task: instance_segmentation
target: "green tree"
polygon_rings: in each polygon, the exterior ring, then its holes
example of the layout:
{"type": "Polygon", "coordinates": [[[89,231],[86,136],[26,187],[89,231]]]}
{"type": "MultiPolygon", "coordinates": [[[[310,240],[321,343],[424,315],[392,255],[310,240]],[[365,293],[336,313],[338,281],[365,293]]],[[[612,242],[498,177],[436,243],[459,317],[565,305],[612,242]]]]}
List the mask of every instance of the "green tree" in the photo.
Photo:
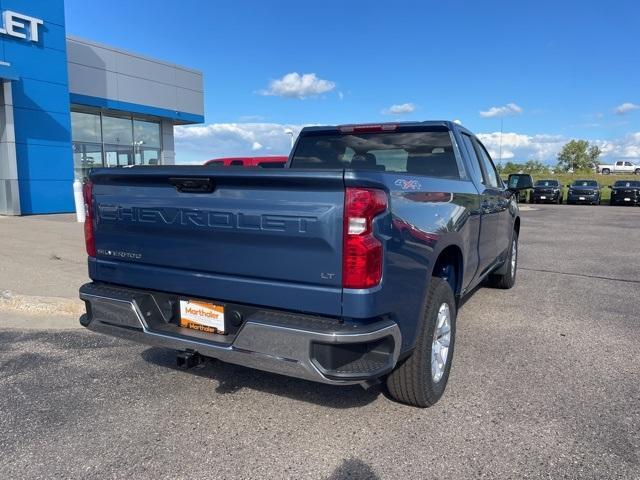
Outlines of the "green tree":
{"type": "Polygon", "coordinates": [[[564,145],[557,157],[558,161],[558,168],[565,171],[574,170],[574,171],[591,169],[596,166],[598,159],[602,152],[597,145],[591,145],[587,140],[572,140],[564,145]]]}

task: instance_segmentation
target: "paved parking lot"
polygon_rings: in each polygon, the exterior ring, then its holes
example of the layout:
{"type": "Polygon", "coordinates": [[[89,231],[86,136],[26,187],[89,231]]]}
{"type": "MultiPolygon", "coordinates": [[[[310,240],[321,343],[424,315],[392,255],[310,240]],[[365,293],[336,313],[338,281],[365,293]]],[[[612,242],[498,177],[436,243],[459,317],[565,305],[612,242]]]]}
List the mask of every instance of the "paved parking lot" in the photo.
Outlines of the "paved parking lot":
{"type": "Polygon", "coordinates": [[[46,330],[0,328],[0,478],[417,478],[640,478],[640,209],[613,207],[536,206],[523,214],[518,285],[511,291],[479,289],[460,311],[455,357],[448,390],[437,406],[423,410],[394,403],[379,390],[365,391],[358,387],[331,387],[213,362],[189,371],[177,370],[173,353],[77,330],[46,330]]]}

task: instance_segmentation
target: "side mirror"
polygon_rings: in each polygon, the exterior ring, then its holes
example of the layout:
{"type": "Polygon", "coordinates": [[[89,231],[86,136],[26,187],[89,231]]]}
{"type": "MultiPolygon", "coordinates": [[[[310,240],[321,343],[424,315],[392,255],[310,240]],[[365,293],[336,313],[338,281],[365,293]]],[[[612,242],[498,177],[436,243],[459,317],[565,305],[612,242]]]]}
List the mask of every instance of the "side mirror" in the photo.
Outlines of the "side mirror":
{"type": "Polygon", "coordinates": [[[611,185],[609,185],[608,188],[613,189],[613,186],[611,185]]]}
{"type": "Polygon", "coordinates": [[[530,174],[510,174],[508,178],[508,189],[512,191],[516,191],[525,190],[533,188],[533,180],[530,174]]]}

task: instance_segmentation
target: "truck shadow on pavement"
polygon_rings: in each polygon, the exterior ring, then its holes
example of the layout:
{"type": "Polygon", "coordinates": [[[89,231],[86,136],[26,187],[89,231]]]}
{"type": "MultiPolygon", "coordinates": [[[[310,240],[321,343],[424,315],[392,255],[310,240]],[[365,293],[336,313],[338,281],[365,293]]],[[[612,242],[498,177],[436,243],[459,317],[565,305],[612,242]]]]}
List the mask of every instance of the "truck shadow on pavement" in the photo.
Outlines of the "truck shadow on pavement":
{"type": "Polygon", "coordinates": [[[256,370],[207,358],[202,364],[186,370],[177,366],[176,361],[176,352],[168,349],[153,347],[141,352],[141,357],[147,362],[159,366],[210,379],[218,382],[214,392],[223,395],[231,395],[245,388],[261,391],[269,394],[283,396],[297,400],[337,409],[357,408],[369,404],[382,395],[382,389],[376,386],[366,390],[357,385],[347,386],[336,386],[323,384],[256,370]]]}
{"type": "Polygon", "coordinates": [[[358,459],[351,458],[343,461],[329,477],[327,477],[327,480],[341,480],[345,479],[358,480],[375,480],[380,478],[368,464],[358,459]]]}

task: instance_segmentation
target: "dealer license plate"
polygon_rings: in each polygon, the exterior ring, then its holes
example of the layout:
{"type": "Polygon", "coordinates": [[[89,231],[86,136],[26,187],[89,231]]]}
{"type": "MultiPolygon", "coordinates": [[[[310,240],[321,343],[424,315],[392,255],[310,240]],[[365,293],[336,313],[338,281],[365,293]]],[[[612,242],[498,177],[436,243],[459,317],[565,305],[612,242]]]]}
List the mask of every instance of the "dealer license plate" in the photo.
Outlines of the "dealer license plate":
{"type": "Polygon", "coordinates": [[[224,306],[202,301],[190,300],[180,300],[180,326],[209,333],[225,334],[225,317],[224,306]]]}
{"type": "Polygon", "coordinates": [[[628,202],[632,200],[629,198],[624,198],[624,201],[628,202]]]}
{"type": "Polygon", "coordinates": [[[540,199],[545,200],[546,200],[546,196],[540,196],[540,199]]]}
{"type": "Polygon", "coordinates": [[[579,199],[580,200],[585,200],[585,197],[584,196],[580,196],[579,199]]]}

